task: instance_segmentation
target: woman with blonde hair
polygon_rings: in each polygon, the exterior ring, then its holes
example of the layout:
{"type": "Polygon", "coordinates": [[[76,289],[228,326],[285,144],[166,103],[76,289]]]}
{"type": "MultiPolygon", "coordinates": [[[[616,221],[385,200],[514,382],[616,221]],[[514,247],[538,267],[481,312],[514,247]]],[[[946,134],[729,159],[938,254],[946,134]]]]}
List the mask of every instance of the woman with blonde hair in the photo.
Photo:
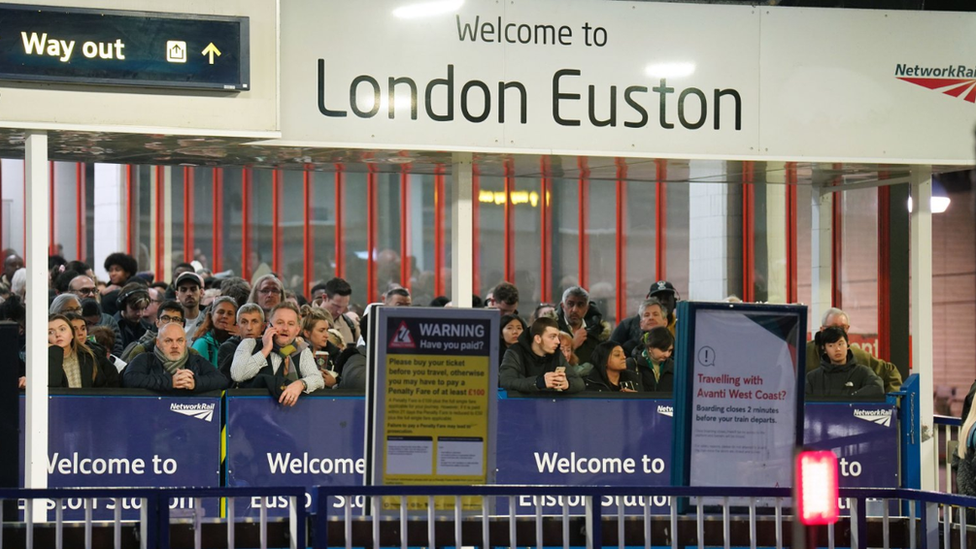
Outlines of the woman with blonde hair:
{"type": "Polygon", "coordinates": [[[341,336],[332,327],[332,319],[330,314],[322,308],[306,305],[301,308],[302,316],[302,337],[308,344],[316,360],[316,364],[322,375],[325,386],[331,388],[338,382],[337,375],[335,371],[334,362],[344,347],[341,336]],[[321,354],[327,352],[327,357],[321,354]]]}
{"type": "MultiPolygon", "coordinates": [[[[96,388],[113,386],[102,368],[101,362],[97,360],[90,348],[75,337],[74,329],[69,318],[61,314],[49,315],[48,338],[51,352],[49,354],[49,388],[96,388]]],[[[26,387],[26,378],[21,378],[21,386],[26,387]]]]}

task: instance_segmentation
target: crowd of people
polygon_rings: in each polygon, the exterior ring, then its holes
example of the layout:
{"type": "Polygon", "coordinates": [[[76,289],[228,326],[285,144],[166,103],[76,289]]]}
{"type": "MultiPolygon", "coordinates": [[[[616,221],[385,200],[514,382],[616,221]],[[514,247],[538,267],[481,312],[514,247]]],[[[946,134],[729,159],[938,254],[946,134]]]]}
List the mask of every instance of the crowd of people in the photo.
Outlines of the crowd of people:
{"type": "MultiPolygon", "coordinates": [[[[310,298],[287,291],[275,273],[263,274],[251,282],[239,277],[204,278],[187,262],[175,266],[171,283],[154,280],[150,273],[140,273],[135,258],[116,252],[103,261],[109,280],[99,281],[88,264],[50,257],[49,324],[49,386],[72,388],[130,387],[177,393],[207,392],[231,387],[268,389],[282,405],[293,406],[302,395],[329,388],[363,394],[366,380],[365,324],[351,307],[352,286],[340,277],[312,286],[310,298]]],[[[500,311],[499,386],[511,392],[575,394],[582,391],[671,394],[674,386],[675,309],[681,295],[669,281],[654,282],[635,314],[612,329],[584,287],[567,287],[558,303],[537,303],[527,318],[519,312],[519,288],[508,282],[499,283],[477,304],[500,311]]],[[[850,345],[848,316],[840,309],[829,309],[807,350],[806,393],[811,396],[872,396],[899,389],[902,380],[896,367],[850,345]]],[[[7,250],[0,280],[0,319],[19,323],[24,338],[26,275],[22,258],[7,250]]],[[[410,290],[396,286],[386,289],[382,306],[414,306],[410,290]]],[[[451,306],[449,298],[438,296],[429,306],[451,306]]],[[[19,386],[25,387],[29,379],[22,373],[19,386]]]]}

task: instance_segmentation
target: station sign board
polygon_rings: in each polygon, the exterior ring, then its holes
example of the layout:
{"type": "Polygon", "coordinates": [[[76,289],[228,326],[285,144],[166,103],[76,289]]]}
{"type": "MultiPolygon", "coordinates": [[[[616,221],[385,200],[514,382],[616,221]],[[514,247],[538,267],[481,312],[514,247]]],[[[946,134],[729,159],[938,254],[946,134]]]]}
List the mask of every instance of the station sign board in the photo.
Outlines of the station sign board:
{"type": "Polygon", "coordinates": [[[249,17],[74,8],[13,4],[0,4],[0,68],[0,80],[185,89],[203,89],[245,91],[250,90],[249,51],[249,17]]]}

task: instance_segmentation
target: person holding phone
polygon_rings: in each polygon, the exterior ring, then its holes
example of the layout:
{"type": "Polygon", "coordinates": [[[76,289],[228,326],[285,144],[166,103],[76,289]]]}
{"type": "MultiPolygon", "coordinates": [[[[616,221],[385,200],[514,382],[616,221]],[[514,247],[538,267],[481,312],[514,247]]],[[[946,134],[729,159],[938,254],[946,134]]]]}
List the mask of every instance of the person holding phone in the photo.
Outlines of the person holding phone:
{"type": "Polygon", "coordinates": [[[591,355],[593,369],[584,379],[586,391],[605,392],[638,392],[641,386],[640,376],[635,372],[627,371],[627,357],[621,345],[613,341],[608,341],[599,343],[591,355]]]}
{"type": "Polygon", "coordinates": [[[569,368],[565,358],[560,351],[559,326],[556,320],[546,317],[535,320],[529,330],[521,334],[516,345],[511,346],[504,355],[499,373],[499,386],[507,390],[521,393],[560,392],[564,394],[571,394],[583,391],[585,384],[575,369],[569,368]]]}

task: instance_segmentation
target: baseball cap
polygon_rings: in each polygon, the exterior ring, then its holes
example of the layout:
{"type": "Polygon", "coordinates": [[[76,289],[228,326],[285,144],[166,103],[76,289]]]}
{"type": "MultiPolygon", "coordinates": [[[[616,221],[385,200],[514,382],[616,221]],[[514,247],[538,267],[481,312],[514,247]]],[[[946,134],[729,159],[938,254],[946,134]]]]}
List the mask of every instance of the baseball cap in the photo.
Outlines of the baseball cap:
{"type": "Polygon", "coordinates": [[[678,295],[673,285],[669,282],[665,280],[660,280],[652,284],[647,295],[650,297],[658,293],[667,291],[671,292],[676,295],[678,295]]]}
{"type": "Polygon", "coordinates": [[[189,281],[195,283],[198,287],[203,288],[204,284],[203,280],[201,276],[195,273],[191,272],[184,272],[178,276],[174,285],[175,287],[179,287],[181,283],[189,281]]]}

